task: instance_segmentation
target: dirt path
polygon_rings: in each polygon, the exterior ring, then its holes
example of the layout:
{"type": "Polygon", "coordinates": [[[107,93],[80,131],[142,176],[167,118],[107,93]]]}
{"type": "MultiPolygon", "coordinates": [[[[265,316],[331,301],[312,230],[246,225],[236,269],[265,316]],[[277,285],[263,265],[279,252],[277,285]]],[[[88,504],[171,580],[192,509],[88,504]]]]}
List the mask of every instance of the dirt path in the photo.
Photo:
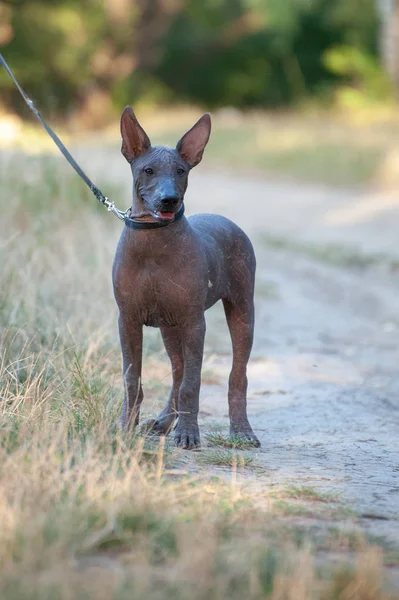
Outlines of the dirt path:
{"type": "MultiPolygon", "coordinates": [[[[264,468],[265,476],[256,478],[258,486],[309,486],[338,496],[359,514],[358,522],[369,532],[399,543],[399,276],[374,253],[386,252],[393,261],[398,255],[399,201],[396,194],[359,193],[271,182],[266,180],[201,173],[192,181],[188,207],[198,210],[215,210],[231,217],[248,231],[254,240],[258,259],[257,320],[253,359],[250,366],[249,415],[263,446],[256,458],[264,468]]],[[[211,366],[222,382],[226,382],[230,363],[228,338],[223,336],[223,316],[219,307],[209,314],[208,350],[216,353],[211,366]]],[[[226,390],[224,385],[203,386],[201,406],[204,428],[208,421],[217,419],[227,424],[226,390]]]]}
{"type": "MultiPolygon", "coordinates": [[[[264,467],[267,478],[264,482],[257,480],[258,485],[309,486],[339,496],[367,519],[364,526],[371,531],[399,541],[399,453],[398,438],[399,416],[397,361],[398,320],[395,314],[393,283],[383,279],[368,281],[364,290],[365,273],[343,272],[288,253],[267,252],[268,266],[260,266],[260,281],[273,282],[277,297],[267,299],[257,296],[258,313],[254,357],[249,370],[249,416],[263,447],[256,457],[264,467]]],[[[204,385],[201,404],[204,421],[218,419],[227,423],[226,391],[217,386],[204,385]]],[[[224,347],[211,339],[210,347],[219,353],[211,366],[223,382],[227,380],[230,358],[219,358],[224,347]]],[[[210,329],[222,327],[222,315],[215,312],[209,318],[210,329]]]]}
{"type": "MultiPolygon", "coordinates": [[[[247,483],[261,489],[289,486],[313,486],[323,492],[335,494],[356,511],[358,524],[369,532],[399,543],[399,277],[389,263],[399,258],[399,197],[397,193],[359,192],[277,182],[259,177],[207,171],[205,165],[192,174],[186,202],[187,212],[218,212],[233,219],[249,233],[254,243],[258,259],[257,318],[254,352],[249,371],[248,414],[263,447],[255,454],[262,472],[248,476],[247,483]],[[382,261],[375,255],[382,252],[390,256],[382,261]]],[[[201,426],[203,433],[211,423],[227,424],[227,379],[230,362],[229,340],[221,308],[217,306],[208,313],[207,355],[206,368],[211,371],[213,383],[203,383],[201,400],[201,426]]],[[[105,152],[88,167],[93,176],[107,171],[126,187],[126,199],[130,194],[130,178],[128,170],[118,154],[105,152]]],[[[208,464],[207,469],[219,474],[221,469],[208,464]]]]}

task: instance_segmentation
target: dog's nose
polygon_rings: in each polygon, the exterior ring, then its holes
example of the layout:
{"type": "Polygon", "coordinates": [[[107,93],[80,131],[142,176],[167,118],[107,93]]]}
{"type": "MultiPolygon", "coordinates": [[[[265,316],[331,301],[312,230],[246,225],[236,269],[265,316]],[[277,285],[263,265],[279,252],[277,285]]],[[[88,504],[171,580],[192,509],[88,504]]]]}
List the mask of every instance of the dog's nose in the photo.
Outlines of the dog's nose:
{"type": "Polygon", "coordinates": [[[163,208],[173,208],[178,203],[179,199],[178,197],[174,195],[173,196],[169,195],[171,196],[166,196],[162,198],[161,199],[161,203],[163,208]]]}

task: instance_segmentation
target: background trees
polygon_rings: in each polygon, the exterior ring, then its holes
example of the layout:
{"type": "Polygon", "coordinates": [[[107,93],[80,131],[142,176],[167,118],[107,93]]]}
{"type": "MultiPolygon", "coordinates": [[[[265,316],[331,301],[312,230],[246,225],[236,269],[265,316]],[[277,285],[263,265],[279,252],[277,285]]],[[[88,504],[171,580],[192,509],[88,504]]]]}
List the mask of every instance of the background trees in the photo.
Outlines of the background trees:
{"type": "MultiPolygon", "coordinates": [[[[282,107],[310,98],[329,100],[337,88],[345,85],[378,98],[390,93],[389,83],[380,64],[385,56],[385,65],[396,64],[396,56],[392,57],[392,44],[382,42],[393,22],[384,18],[398,3],[394,0],[254,0],[84,0],[0,0],[0,45],[23,85],[47,112],[64,116],[78,109],[90,108],[92,99],[108,110],[142,98],[160,103],[190,102],[203,104],[211,108],[223,106],[250,107],[282,107]]],[[[21,108],[21,101],[5,73],[0,70],[1,101],[6,107],[21,108]]],[[[392,77],[396,71],[390,67],[392,77]]]]}

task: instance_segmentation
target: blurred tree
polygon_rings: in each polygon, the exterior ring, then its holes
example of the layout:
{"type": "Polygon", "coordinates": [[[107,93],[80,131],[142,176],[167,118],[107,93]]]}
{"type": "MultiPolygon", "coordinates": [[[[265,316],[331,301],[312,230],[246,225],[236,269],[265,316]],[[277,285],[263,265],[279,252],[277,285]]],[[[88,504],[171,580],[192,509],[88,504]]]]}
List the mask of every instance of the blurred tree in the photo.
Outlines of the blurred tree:
{"type": "Polygon", "coordinates": [[[330,47],[345,43],[372,55],[376,54],[377,19],[373,0],[306,0],[206,0],[201,4],[193,0],[186,0],[184,7],[170,27],[165,42],[165,52],[158,66],[157,77],[183,99],[203,102],[211,106],[216,106],[228,104],[242,106],[286,104],[304,96],[316,94],[338,82],[341,76],[330,70],[323,59],[324,54],[330,47]]]}
{"type": "Polygon", "coordinates": [[[377,0],[377,4],[381,20],[380,45],[380,49],[385,67],[398,91],[399,89],[399,0],[377,0]]]}
{"type": "MultiPolygon", "coordinates": [[[[21,83],[47,112],[64,113],[88,104],[95,108],[96,103],[91,99],[109,97],[113,85],[128,75],[134,67],[134,54],[131,47],[131,40],[136,12],[130,1],[110,0],[104,2],[97,0],[15,0],[3,0],[0,4],[1,23],[7,23],[11,34],[5,49],[5,54],[21,83]]],[[[5,103],[20,108],[23,104],[11,81],[4,72],[0,70],[0,84],[2,91],[2,99],[5,103]]]]}
{"type": "MultiPolygon", "coordinates": [[[[230,105],[242,107],[286,105],[310,96],[329,95],[337,84],[359,84],[359,69],[340,71],[327,57],[341,47],[355,50],[351,56],[369,57],[374,65],[373,78],[378,70],[378,17],[374,0],[224,0],[84,0],[0,0],[0,44],[22,84],[45,111],[63,115],[84,109],[95,125],[116,108],[142,97],[149,101],[203,103],[210,107],[230,105]]],[[[0,71],[1,101],[6,105],[21,108],[21,101],[6,74],[0,71]]]]}

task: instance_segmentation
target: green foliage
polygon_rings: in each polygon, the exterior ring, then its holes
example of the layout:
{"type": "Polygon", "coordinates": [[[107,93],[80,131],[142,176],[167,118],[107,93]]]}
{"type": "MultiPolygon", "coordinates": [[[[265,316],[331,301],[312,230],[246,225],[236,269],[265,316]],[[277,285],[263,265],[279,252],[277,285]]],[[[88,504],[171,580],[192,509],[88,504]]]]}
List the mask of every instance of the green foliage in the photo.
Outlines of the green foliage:
{"type": "MultiPolygon", "coordinates": [[[[366,92],[382,97],[390,92],[377,59],[377,19],[374,0],[251,0],[188,0],[166,3],[159,0],[138,3],[94,0],[82,3],[77,0],[33,0],[7,3],[0,0],[0,19],[9,25],[9,36],[4,52],[22,83],[48,113],[67,114],[76,109],[94,112],[92,98],[97,99],[97,110],[120,109],[125,103],[143,99],[147,102],[193,102],[215,107],[228,105],[241,107],[286,105],[310,96],[324,95],[343,83],[357,86],[360,78],[366,92]]],[[[0,74],[0,87],[5,104],[19,108],[23,104],[3,70],[0,74]]]]}
{"type": "Polygon", "coordinates": [[[375,57],[360,50],[358,48],[346,45],[342,45],[329,49],[324,56],[324,63],[328,69],[342,79],[347,84],[343,86],[340,94],[341,100],[346,101],[346,104],[362,103],[364,96],[369,100],[380,101],[392,94],[392,85],[387,76],[381,69],[375,57]]]}

